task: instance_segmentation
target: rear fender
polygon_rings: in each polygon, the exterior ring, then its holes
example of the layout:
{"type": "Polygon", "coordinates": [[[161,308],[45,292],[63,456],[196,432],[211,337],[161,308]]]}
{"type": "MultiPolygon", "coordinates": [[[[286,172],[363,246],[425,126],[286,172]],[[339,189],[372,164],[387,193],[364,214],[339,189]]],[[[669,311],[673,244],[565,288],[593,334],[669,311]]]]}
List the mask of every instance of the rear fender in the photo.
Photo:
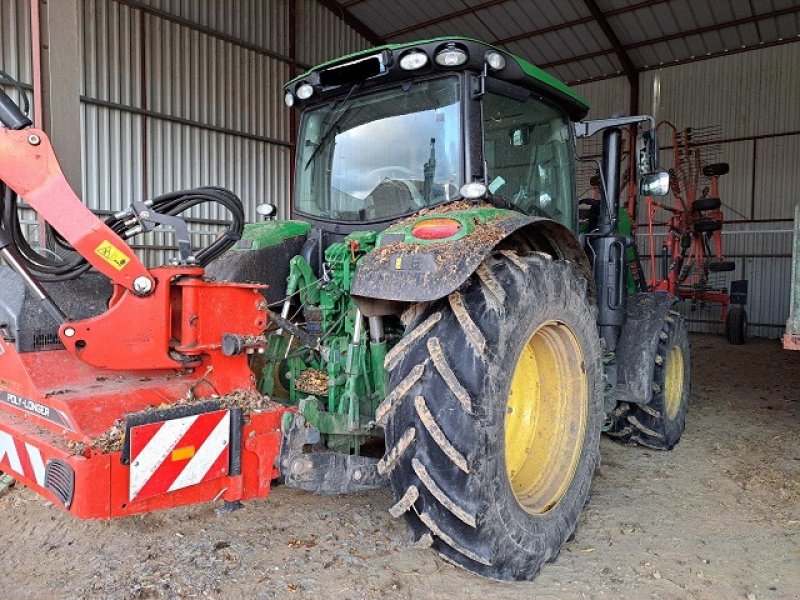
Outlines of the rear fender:
{"type": "MultiPolygon", "coordinates": [[[[460,287],[495,248],[514,248],[523,251],[543,251],[558,259],[572,261],[589,283],[589,289],[593,295],[591,266],[574,233],[559,223],[549,219],[526,216],[514,211],[495,211],[497,217],[484,223],[475,222],[473,230],[463,238],[431,244],[419,244],[409,240],[409,234],[397,233],[395,225],[382,235],[377,248],[360,261],[351,289],[354,299],[365,314],[389,313],[406,303],[432,301],[446,296],[460,287]]],[[[452,217],[455,213],[445,213],[442,217],[452,217]]]]}
{"type": "Polygon", "coordinates": [[[676,301],[674,297],[665,294],[639,293],[629,297],[626,322],[623,326],[616,350],[617,377],[616,396],[617,401],[638,404],[650,403],[653,380],[655,357],[663,325],[676,301]]]}

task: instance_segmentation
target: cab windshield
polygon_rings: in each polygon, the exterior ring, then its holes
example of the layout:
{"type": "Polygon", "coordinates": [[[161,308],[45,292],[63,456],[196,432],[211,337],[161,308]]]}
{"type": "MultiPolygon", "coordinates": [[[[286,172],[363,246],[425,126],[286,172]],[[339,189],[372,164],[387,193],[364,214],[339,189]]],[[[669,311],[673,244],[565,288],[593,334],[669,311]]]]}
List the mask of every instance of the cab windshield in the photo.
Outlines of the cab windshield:
{"type": "Polygon", "coordinates": [[[455,76],[441,79],[416,82],[361,97],[354,95],[308,111],[304,115],[298,141],[300,148],[296,170],[296,212],[324,220],[359,222],[393,219],[456,198],[462,181],[461,120],[459,81],[455,76]]]}

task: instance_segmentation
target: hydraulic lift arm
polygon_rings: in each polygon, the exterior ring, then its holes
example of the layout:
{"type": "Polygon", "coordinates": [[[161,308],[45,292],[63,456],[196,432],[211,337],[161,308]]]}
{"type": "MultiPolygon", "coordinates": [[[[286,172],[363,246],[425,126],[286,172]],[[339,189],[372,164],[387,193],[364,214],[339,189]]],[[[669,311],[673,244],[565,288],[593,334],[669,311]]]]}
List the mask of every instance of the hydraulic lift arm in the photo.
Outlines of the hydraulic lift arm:
{"type": "Polygon", "coordinates": [[[0,91],[0,120],[7,128],[0,128],[0,179],[21,197],[95,268],[116,284],[139,295],[146,295],[153,291],[154,284],[152,276],[127,244],[84,205],[70,187],[60,167],[51,143],[44,132],[29,128],[30,121],[1,89],[0,91]]]}

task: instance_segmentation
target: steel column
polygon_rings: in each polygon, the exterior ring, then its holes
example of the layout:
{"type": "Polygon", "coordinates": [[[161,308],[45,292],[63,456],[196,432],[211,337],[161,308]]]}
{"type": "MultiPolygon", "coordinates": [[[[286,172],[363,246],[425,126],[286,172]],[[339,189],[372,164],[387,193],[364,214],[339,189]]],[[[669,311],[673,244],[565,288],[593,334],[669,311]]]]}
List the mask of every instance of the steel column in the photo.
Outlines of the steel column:
{"type": "Polygon", "coordinates": [[[800,350],[800,205],[796,205],[795,210],[792,267],[791,280],[791,291],[790,310],[789,317],[786,324],[786,331],[783,340],[784,349],[800,350]]]}
{"type": "Polygon", "coordinates": [[[81,128],[80,113],[80,87],[82,75],[82,54],[79,41],[80,0],[62,0],[47,2],[31,0],[32,14],[39,13],[38,25],[39,35],[32,40],[34,56],[41,61],[36,67],[38,77],[34,77],[34,92],[37,120],[48,134],[67,180],[78,196],[82,195],[81,128]]]}

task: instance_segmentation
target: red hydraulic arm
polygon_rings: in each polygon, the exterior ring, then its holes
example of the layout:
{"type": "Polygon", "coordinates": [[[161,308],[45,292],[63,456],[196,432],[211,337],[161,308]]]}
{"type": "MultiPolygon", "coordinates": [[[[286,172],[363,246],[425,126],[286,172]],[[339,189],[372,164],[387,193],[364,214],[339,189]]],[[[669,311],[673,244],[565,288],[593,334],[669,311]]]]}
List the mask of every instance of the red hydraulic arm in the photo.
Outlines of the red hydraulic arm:
{"type": "Polygon", "coordinates": [[[0,120],[6,127],[0,127],[0,180],[22,198],[93,266],[113,282],[114,288],[108,309],[100,315],[80,321],[70,321],[52,301],[41,286],[16,259],[8,239],[1,240],[4,256],[37,295],[60,325],[59,336],[65,347],[84,363],[103,369],[120,370],[183,369],[223,360],[220,355],[222,335],[227,331],[246,336],[256,336],[267,327],[267,308],[258,285],[206,281],[203,277],[204,269],[195,265],[159,268],[149,272],[125,241],[90,211],[74,193],[62,172],[53,148],[45,133],[28,127],[31,123],[0,89],[0,120]]]}
{"type": "Polygon", "coordinates": [[[106,310],[92,317],[73,321],[58,307],[47,283],[81,276],[87,265],[72,260],[79,267],[58,280],[48,271],[35,269],[17,222],[0,217],[0,254],[55,321],[45,324],[47,345],[27,349],[20,341],[30,332],[0,324],[0,469],[78,518],[110,518],[222,498],[229,509],[245,499],[268,496],[271,482],[279,473],[276,463],[282,441],[281,423],[286,407],[270,402],[257,391],[248,355],[265,349],[260,340],[268,324],[267,302],[259,284],[211,281],[202,267],[232,246],[243,228],[244,212],[239,199],[229,192],[215,188],[182,191],[145,202],[134,200],[130,209],[104,224],[81,203],[66,181],[49,141],[0,89],[0,156],[0,181],[17,195],[8,193],[4,209],[13,210],[21,197],[98,271],[112,280],[113,288],[106,310]],[[181,265],[147,269],[122,238],[153,229],[153,224],[173,227],[181,265]],[[195,253],[186,222],[177,215],[203,201],[216,201],[231,213],[231,226],[216,241],[195,253]],[[64,349],[57,346],[52,338],[56,330],[64,349]]]}
{"type": "Polygon", "coordinates": [[[0,128],[0,179],[21,197],[47,222],[73,246],[92,266],[105,275],[114,283],[138,294],[148,294],[155,285],[152,276],[127,244],[84,205],[72,190],[62,172],[51,143],[44,132],[34,129],[15,130],[0,128]]]}

